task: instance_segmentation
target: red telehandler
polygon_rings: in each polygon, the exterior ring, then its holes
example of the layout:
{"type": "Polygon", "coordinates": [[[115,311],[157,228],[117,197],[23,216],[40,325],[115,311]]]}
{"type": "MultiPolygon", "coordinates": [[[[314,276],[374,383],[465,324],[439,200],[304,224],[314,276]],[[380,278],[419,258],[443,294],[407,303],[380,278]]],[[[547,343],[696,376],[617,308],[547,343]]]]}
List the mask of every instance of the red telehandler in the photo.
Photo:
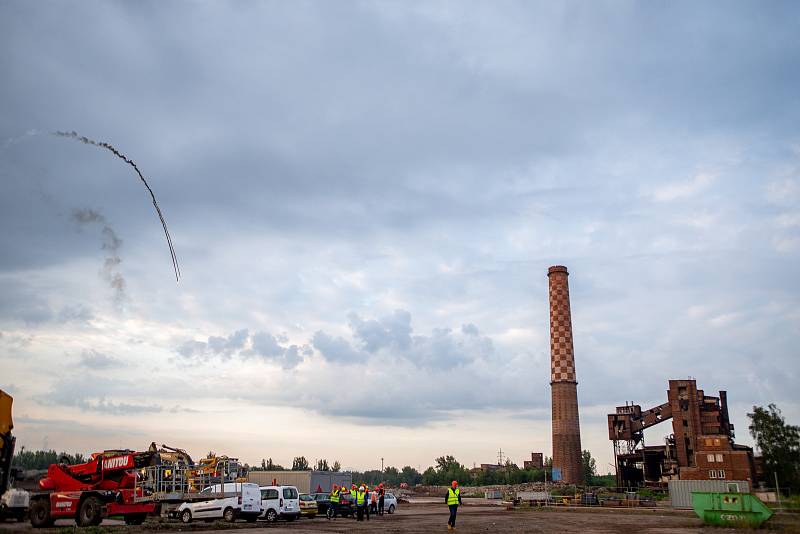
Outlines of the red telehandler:
{"type": "Polygon", "coordinates": [[[31,524],[35,527],[50,527],[56,519],[74,518],[79,527],[99,525],[106,516],[122,516],[127,524],[136,525],[143,523],[148,514],[154,513],[157,504],[137,502],[136,497],[143,497],[141,487],[136,489],[137,470],[157,462],[157,451],[137,452],[129,450],[112,450],[92,454],[90,460],[83,464],[69,465],[62,463],[49,465],[47,476],[38,482],[42,491],[31,495],[29,511],[31,524]]]}

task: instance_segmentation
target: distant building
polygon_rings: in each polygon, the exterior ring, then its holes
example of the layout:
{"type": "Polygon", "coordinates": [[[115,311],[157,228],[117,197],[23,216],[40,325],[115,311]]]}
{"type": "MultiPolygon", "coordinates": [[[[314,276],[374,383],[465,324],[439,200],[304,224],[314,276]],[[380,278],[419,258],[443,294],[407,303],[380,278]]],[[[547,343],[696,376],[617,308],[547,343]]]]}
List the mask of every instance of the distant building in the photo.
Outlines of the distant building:
{"type": "Polygon", "coordinates": [[[531,452],[531,460],[525,460],[523,463],[523,468],[527,470],[528,469],[533,469],[542,470],[544,466],[543,461],[543,453],[531,452]]]}
{"type": "Polygon", "coordinates": [[[502,468],[502,466],[498,464],[486,464],[482,463],[481,465],[480,463],[480,470],[483,471],[491,471],[498,470],[502,468]]]}

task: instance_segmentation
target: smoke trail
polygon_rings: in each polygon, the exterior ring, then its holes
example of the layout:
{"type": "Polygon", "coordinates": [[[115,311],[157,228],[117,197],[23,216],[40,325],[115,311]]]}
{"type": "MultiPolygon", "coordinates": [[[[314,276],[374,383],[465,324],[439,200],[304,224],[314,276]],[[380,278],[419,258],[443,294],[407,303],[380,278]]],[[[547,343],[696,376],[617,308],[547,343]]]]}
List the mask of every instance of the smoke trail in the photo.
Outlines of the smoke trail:
{"type": "Polygon", "coordinates": [[[134,168],[140,179],[147,189],[151,197],[152,201],[162,225],[169,248],[176,277],[176,281],[179,281],[180,275],[180,269],[171,238],[165,221],[153,191],[137,166],[133,161],[123,154],[110,144],[105,142],[98,142],[81,135],[74,131],[68,132],[55,131],[51,134],[60,137],[72,138],[85,144],[92,145],[107,149],[134,168]]]}
{"type": "Polygon", "coordinates": [[[4,144],[3,149],[7,148],[20,142],[27,138],[35,136],[40,134],[39,130],[33,129],[29,129],[23,134],[12,138],[8,138],[4,144]]]}
{"type": "Polygon", "coordinates": [[[119,250],[122,244],[122,240],[118,237],[103,215],[91,209],[73,209],[72,218],[80,224],[85,224],[96,223],[102,226],[102,232],[103,240],[102,249],[108,252],[104,261],[104,265],[101,274],[114,292],[114,300],[116,305],[120,307],[124,303],[126,296],[126,283],[124,278],[118,270],[118,268],[122,260],[119,255],[119,250]]]}

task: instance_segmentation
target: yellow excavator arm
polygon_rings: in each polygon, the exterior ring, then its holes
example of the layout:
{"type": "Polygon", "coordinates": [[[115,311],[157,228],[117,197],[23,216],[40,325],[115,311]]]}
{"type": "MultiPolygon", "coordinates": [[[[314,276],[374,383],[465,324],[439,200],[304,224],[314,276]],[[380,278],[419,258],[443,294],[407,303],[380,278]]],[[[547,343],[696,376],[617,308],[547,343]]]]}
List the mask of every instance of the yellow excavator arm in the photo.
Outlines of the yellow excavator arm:
{"type": "MultiPolygon", "coordinates": [[[[12,412],[11,414],[13,399],[11,396],[0,390],[0,435],[8,434],[13,429],[12,412]]],[[[2,449],[2,443],[0,443],[0,449],[2,449]]]]}

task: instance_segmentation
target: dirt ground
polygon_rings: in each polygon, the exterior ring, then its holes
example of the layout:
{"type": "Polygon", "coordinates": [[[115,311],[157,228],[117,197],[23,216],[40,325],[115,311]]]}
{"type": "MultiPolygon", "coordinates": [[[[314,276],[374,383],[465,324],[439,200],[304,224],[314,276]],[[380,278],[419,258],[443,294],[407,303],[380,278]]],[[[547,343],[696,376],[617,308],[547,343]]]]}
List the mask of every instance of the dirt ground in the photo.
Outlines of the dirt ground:
{"type": "MultiPolygon", "coordinates": [[[[497,506],[478,506],[462,506],[458,515],[457,531],[464,533],[492,532],[535,533],[578,532],[588,534],[644,533],[661,534],[700,533],[727,534],[741,531],[703,526],[701,522],[693,513],[658,510],[560,509],[525,510],[509,511],[497,506]]],[[[39,532],[83,532],[88,534],[138,532],[205,532],[246,534],[242,531],[253,529],[277,529],[295,534],[365,532],[410,533],[446,532],[447,508],[442,505],[420,504],[403,506],[392,516],[387,515],[359,523],[350,518],[329,521],[324,518],[304,519],[292,523],[280,522],[273,524],[260,522],[256,524],[236,523],[234,528],[220,523],[208,524],[197,522],[187,526],[177,522],[165,524],[149,522],[140,527],[124,527],[117,521],[106,521],[100,528],[76,529],[73,522],[59,521],[56,525],[66,527],[39,532]]],[[[800,517],[782,518],[771,526],[783,532],[800,532],[800,517]]],[[[0,524],[0,531],[34,530],[27,524],[10,523],[0,524]]]]}

